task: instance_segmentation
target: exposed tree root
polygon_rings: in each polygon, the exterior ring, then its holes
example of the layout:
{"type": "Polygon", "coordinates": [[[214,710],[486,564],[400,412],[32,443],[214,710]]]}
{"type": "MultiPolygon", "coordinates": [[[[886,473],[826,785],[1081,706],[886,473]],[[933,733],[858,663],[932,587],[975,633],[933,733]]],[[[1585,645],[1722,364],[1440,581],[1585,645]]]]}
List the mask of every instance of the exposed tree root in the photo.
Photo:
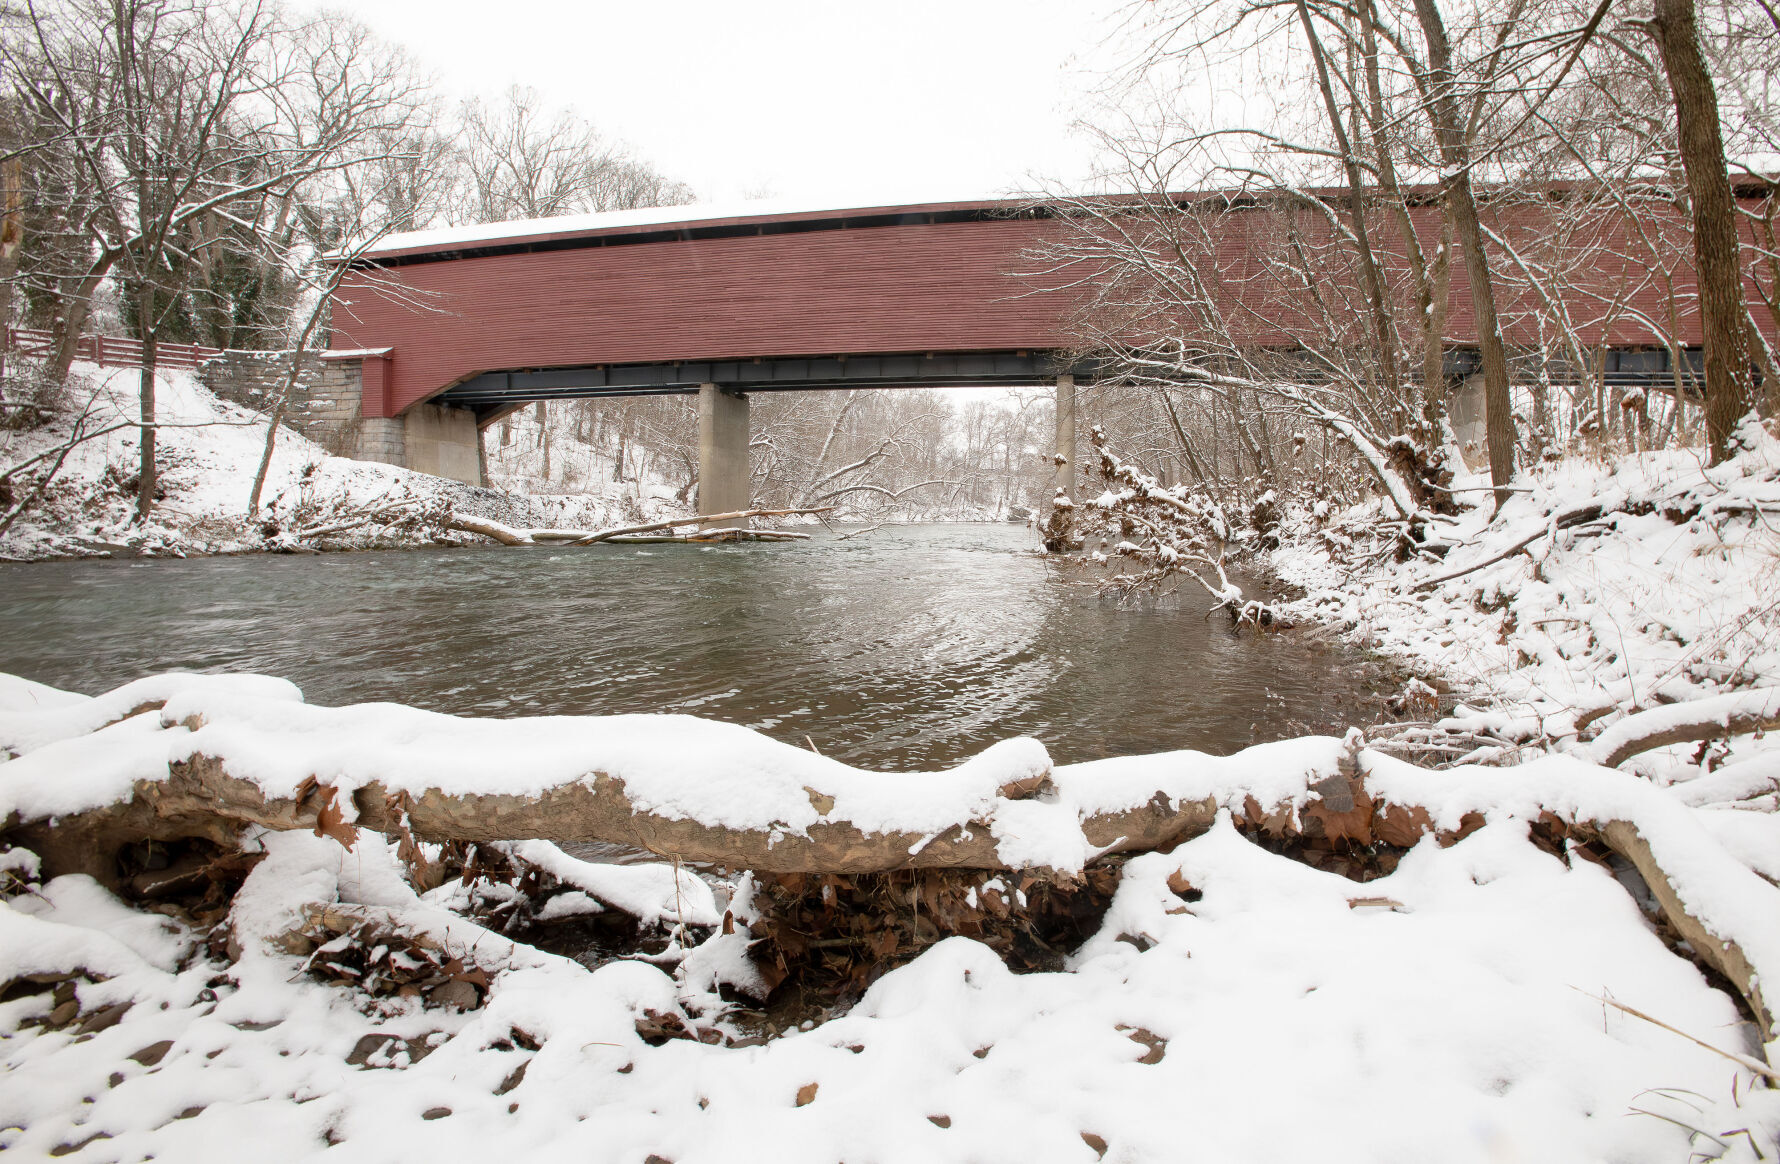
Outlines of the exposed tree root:
{"type": "Polygon", "coordinates": [[[926,869],[847,876],[796,873],[761,876],[753,902],[761,917],[749,929],[761,942],[754,949],[755,962],[768,986],[776,990],[782,985],[826,998],[858,996],[875,979],[947,937],[964,936],[991,946],[1014,971],[1060,970],[1064,957],[1096,931],[1120,879],[1118,863],[1088,867],[1079,881],[1067,883],[1026,873],[994,874],[979,870],[926,869]]]}

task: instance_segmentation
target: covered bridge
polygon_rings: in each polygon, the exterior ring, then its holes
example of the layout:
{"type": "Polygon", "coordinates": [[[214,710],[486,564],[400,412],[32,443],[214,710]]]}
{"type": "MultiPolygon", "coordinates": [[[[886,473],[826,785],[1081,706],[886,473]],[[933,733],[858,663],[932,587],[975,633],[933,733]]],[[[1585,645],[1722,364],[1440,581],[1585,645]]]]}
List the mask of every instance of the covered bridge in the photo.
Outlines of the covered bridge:
{"type": "Polygon", "coordinates": [[[1037,289],[1019,278],[1022,255],[1056,225],[1016,203],[983,201],[807,212],[741,214],[689,219],[687,207],[625,212],[394,236],[357,259],[336,306],[332,357],[361,364],[366,454],[464,480],[476,479],[476,431],[526,401],[690,392],[700,394],[701,513],[743,508],[747,499],[747,393],[762,391],[932,386],[1071,384],[1075,368],[1061,360],[1072,296],[1037,289]]]}
{"type": "MultiPolygon", "coordinates": [[[[1049,288],[1032,253],[1064,229],[1050,210],[1014,201],[986,200],[846,209],[696,215],[699,208],[677,207],[439,230],[393,236],[355,257],[335,308],[330,358],[358,371],[362,384],[360,455],[472,482],[479,481],[478,430],[527,401],[694,392],[700,399],[700,513],[746,508],[749,392],[959,385],[1058,385],[1058,452],[1074,458],[1074,385],[1095,367],[1070,360],[1071,321],[1089,290],[1049,288]]],[[[1632,241],[1644,228],[1610,208],[1583,218],[1585,239],[1563,247],[1577,317],[1592,316],[1587,338],[1640,375],[1671,372],[1667,351],[1657,331],[1672,327],[1684,347],[1699,344],[1688,270],[1653,272],[1632,241]]],[[[1182,204],[1206,209],[1207,259],[1230,272],[1259,345],[1291,343],[1294,288],[1278,280],[1264,253],[1279,221],[1279,207],[1212,194],[1181,196],[1182,204]]],[[[1559,190],[1549,202],[1525,198],[1485,211],[1501,246],[1531,246],[1554,229],[1559,190]]],[[[1504,285],[1503,325],[1511,344],[1536,339],[1538,297],[1524,281],[1504,285]]],[[[1469,297],[1461,267],[1452,280],[1448,344],[1473,344],[1469,297]]],[[[1686,226],[1671,209],[1659,230],[1668,256],[1683,254],[1686,226]]],[[[1440,236],[1438,209],[1417,207],[1416,230],[1430,244],[1440,236]]]]}

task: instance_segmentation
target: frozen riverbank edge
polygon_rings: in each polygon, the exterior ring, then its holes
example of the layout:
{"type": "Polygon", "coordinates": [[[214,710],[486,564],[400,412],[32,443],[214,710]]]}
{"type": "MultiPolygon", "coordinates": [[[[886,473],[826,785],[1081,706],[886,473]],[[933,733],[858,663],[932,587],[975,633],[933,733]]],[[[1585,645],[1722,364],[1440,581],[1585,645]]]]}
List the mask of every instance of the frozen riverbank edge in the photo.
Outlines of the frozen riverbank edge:
{"type": "Polygon", "coordinates": [[[314,708],[289,684],[267,677],[168,675],[87,699],[8,677],[0,694],[0,813],[14,839],[0,914],[0,1146],[32,1156],[62,1149],[84,1159],[222,1159],[247,1135],[271,1159],[469,1158],[498,1150],[610,1160],[1151,1159],[1177,1151],[1183,1126],[1217,1159],[1489,1159],[1508,1147],[1529,1158],[1672,1160],[1723,1140],[1729,1160],[1780,1135],[1780,1107],[1762,1082],[1772,1022],[1762,984],[1780,981],[1780,818],[1560,754],[1507,768],[1420,769],[1347,740],[1308,737],[1219,757],[1184,752],[1053,767],[1037,740],[1007,740],[948,773],[866,773],[734,726],[675,715],[475,721],[389,705],[314,708]],[[951,863],[981,875],[975,891],[1024,905],[1023,878],[1058,879],[1141,837],[1152,851],[1125,859],[1099,930],[1055,973],[1012,975],[985,945],[953,936],[882,976],[845,1015],[759,1044],[734,1023],[723,989],[756,989],[751,878],[734,879],[727,906],[672,864],[622,869],[578,862],[544,839],[493,846],[557,879],[556,911],[623,911],[674,933],[666,954],[587,967],[499,935],[468,916],[473,877],[417,891],[432,839],[479,821],[482,836],[671,841],[690,858],[701,835],[781,869],[821,867],[825,838],[908,865],[951,863]],[[98,839],[191,832],[204,819],[227,822],[246,880],[209,915],[122,900],[77,867],[98,839]],[[1644,857],[1654,915],[1695,920],[1695,955],[1718,954],[1757,1022],[1668,945],[1638,905],[1634,872],[1581,859],[1592,841],[1644,857]],[[1404,850],[1393,872],[1362,885],[1268,851],[1290,836],[1359,839],[1404,850]],[[437,959],[425,990],[384,992],[327,964],[373,932],[381,967],[437,959]],[[1601,1001],[1625,1004],[1712,1044],[1718,1055],[1601,1001]],[[1254,1127],[1285,1103],[1299,1116],[1258,1139],[1254,1127]],[[1281,1083],[1282,1047],[1315,1089],[1281,1083]],[[338,942],[291,938],[332,923],[338,942]]]}
{"type": "MultiPolygon", "coordinates": [[[[249,519],[246,508],[265,443],[265,416],[215,396],[189,370],[161,370],[157,376],[159,490],[150,521],[135,521],[139,371],[76,364],[64,404],[41,428],[0,432],[0,473],[69,441],[78,421],[86,432],[115,429],[74,447],[43,494],[0,537],[0,561],[62,560],[96,557],[190,557],[263,553],[320,552],[493,544],[490,540],[449,526],[452,514],[521,529],[605,529],[686,515],[680,487],[649,473],[622,475],[598,448],[578,446],[581,489],[571,492],[526,492],[537,455],[528,449],[495,447],[488,455],[490,480],[501,487],[478,487],[389,465],[339,457],[289,428],[280,428],[259,511],[249,519]]],[[[0,486],[0,518],[34,491],[34,469],[0,486]]],[[[966,508],[938,509],[927,520],[992,520],[993,515],[966,508]]]]}

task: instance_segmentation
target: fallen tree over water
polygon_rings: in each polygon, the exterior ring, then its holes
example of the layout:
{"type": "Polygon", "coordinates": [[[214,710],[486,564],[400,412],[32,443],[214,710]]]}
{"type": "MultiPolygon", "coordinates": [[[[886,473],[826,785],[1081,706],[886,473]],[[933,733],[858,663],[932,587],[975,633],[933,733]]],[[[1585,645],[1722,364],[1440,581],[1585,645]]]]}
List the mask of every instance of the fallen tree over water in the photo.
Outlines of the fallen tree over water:
{"type": "Polygon", "coordinates": [[[811,508],[779,509],[752,509],[613,527],[601,530],[516,528],[486,518],[453,512],[445,524],[448,529],[485,536],[508,546],[547,544],[583,546],[607,542],[654,541],[802,540],[809,535],[787,531],[732,528],[700,530],[691,534],[652,538],[644,536],[687,526],[702,525],[722,521],[746,521],[758,518],[817,515],[834,512],[834,505],[811,508]]]}

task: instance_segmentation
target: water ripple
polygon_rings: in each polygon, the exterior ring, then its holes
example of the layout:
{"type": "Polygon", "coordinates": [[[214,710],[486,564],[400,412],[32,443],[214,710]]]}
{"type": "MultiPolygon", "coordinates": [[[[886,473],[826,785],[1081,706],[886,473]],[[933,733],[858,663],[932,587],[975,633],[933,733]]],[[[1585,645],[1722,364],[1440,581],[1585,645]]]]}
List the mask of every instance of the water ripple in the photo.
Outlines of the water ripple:
{"type": "Polygon", "coordinates": [[[95,562],[0,566],[0,670],[91,692],[157,669],[256,670],[293,678],[316,703],[392,700],[459,714],[590,714],[674,710],[743,723],[847,761],[878,769],[944,766],[1009,735],[1036,734],[1060,761],[1188,747],[1223,753],[1261,740],[1340,724],[1339,701],[1367,693],[1369,666],[1288,634],[1255,639],[1203,618],[1192,602],[1119,606],[1054,583],[1023,528],[979,525],[886,528],[857,541],[726,547],[595,547],[569,554],[507,549],[115,563],[95,562]]]}

